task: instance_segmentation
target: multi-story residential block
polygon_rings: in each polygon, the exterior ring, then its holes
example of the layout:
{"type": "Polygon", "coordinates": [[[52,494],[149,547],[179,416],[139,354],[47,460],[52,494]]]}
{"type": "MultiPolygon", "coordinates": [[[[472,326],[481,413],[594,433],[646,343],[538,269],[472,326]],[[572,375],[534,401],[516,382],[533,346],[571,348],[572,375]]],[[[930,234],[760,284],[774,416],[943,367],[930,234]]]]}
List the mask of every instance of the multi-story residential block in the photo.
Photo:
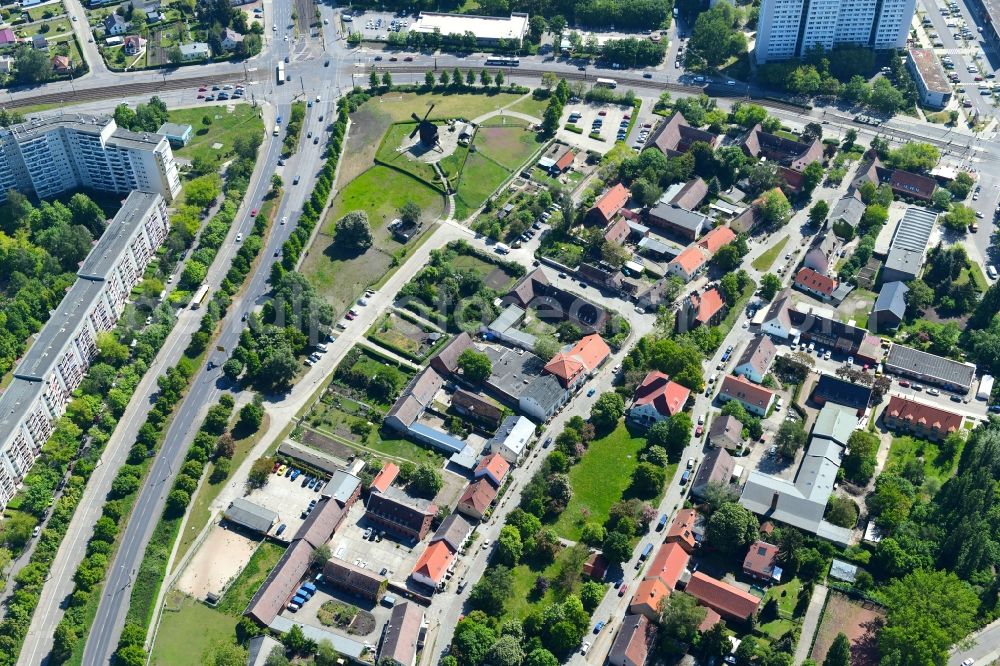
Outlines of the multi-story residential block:
{"type": "Polygon", "coordinates": [[[817,46],[828,51],[838,44],[853,44],[879,49],[900,48],[904,46],[915,7],[915,0],[764,0],[761,6],[755,56],[758,63],[800,57],[817,46]]]}
{"type": "Polygon", "coordinates": [[[53,429],[54,422],[62,416],[74,390],[79,386],[97,353],[97,336],[113,328],[124,309],[129,293],[140,280],[156,249],[165,238],[169,227],[165,202],[159,194],[134,191],[128,198],[80,268],[77,281],[55,310],[14,372],[14,379],[0,397],[0,508],[6,505],[27,473],[53,429]]]}
{"type": "Polygon", "coordinates": [[[119,128],[112,117],[70,114],[40,119],[35,119],[0,130],[0,201],[6,199],[6,193],[11,189],[45,198],[72,189],[83,187],[122,194],[137,190],[157,193],[170,202],[181,190],[177,169],[168,140],[160,134],[134,132],[119,128]]]}

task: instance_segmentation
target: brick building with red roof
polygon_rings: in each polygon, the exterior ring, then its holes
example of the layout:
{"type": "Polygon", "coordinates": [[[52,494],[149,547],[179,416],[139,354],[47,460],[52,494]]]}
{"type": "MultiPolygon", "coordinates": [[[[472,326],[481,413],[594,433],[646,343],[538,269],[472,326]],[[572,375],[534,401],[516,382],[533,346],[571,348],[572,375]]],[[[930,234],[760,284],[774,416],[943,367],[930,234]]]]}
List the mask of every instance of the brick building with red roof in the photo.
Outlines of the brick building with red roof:
{"type": "Polygon", "coordinates": [[[641,425],[650,426],[654,423],[672,416],[683,410],[690,396],[690,389],[670,380],[667,374],[655,370],[648,373],[636,389],[633,398],[634,402],[629,412],[630,419],[641,425]]]}
{"type": "Polygon", "coordinates": [[[588,213],[588,217],[594,222],[603,225],[607,225],[628,201],[630,194],[629,190],[619,182],[602,195],[588,213]]]}
{"type": "Polygon", "coordinates": [[[761,599],[735,586],[716,579],[697,570],[691,577],[686,586],[685,591],[697,599],[699,603],[717,612],[725,619],[743,622],[751,618],[758,610],[761,599]]]}
{"type": "Polygon", "coordinates": [[[933,440],[942,440],[954,432],[960,432],[963,420],[962,415],[923,403],[897,396],[891,396],[890,400],[882,415],[883,421],[887,427],[933,440]]]}

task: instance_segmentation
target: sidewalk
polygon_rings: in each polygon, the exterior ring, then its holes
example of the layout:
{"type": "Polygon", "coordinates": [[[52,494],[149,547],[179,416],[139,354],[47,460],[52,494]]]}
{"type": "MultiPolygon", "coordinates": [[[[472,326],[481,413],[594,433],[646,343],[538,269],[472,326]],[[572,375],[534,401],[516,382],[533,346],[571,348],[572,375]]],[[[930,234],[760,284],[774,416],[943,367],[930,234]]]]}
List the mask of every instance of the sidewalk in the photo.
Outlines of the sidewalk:
{"type": "Polygon", "coordinates": [[[801,664],[808,658],[826,600],[828,589],[825,585],[817,584],[815,588],[806,613],[804,619],[800,636],[794,655],[793,663],[797,665],[801,664]]]}

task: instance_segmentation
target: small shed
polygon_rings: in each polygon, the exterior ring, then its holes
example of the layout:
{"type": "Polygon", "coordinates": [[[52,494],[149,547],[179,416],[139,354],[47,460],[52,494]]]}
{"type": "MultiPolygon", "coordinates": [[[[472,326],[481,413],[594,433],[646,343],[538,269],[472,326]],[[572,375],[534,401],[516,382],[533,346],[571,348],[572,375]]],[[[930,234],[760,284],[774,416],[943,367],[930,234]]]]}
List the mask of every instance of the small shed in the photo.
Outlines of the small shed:
{"type": "Polygon", "coordinates": [[[226,520],[246,528],[266,535],[278,519],[278,514],[272,510],[268,509],[243,498],[237,498],[229,505],[224,514],[226,520]]]}

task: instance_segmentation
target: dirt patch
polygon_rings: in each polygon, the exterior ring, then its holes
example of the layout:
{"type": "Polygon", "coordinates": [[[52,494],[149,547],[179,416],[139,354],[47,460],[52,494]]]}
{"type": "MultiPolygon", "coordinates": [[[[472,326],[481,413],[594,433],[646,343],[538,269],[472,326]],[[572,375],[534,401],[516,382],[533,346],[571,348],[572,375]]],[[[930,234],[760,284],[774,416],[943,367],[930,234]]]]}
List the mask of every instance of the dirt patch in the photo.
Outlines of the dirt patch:
{"type": "Polygon", "coordinates": [[[231,581],[236,578],[249,561],[258,544],[255,540],[220,525],[215,525],[197,551],[178,581],[177,589],[199,600],[205,599],[209,593],[220,595],[231,581]]]}
{"type": "Polygon", "coordinates": [[[838,633],[844,633],[849,639],[851,646],[851,666],[873,666],[879,663],[878,632],[884,622],[884,613],[881,608],[868,602],[858,602],[836,592],[832,592],[827,602],[814,645],[811,658],[821,664],[838,633]]]}
{"type": "Polygon", "coordinates": [[[383,136],[392,123],[391,115],[380,110],[376,104],[366,103],[359,108],[351,117],[351,125],[345,148],[345,154],[352,157],[348,160],[342,160],[340,166],[339,181],[344,184],[348,183],[356,178],[373,164],[376,153],[383,136]]]}
{"type": "Polygon", "coordinates": [[[485,286],[494,290],[501,290],[511,282],[511,276],[502,268],[497,267],[489,272],[484,279],[485,286]]]}
{"type": "Polygon", "coordinates": [[[329,454],[343,460],[351,460],[356,454],[355,450],[319,433],[309,430],[305,430],[302,437],[303,443],[311,447],[329,454]]]}
{"type": "Polygon", "coordinates": [[[348,634],[361,635],[368,635],[374,631],[377,623],[375,617],[370,613],[352,605],[332,600],[323,604],[316,614],[319,621],[326,626],[336,626],[346,630],[348,634]]]}

